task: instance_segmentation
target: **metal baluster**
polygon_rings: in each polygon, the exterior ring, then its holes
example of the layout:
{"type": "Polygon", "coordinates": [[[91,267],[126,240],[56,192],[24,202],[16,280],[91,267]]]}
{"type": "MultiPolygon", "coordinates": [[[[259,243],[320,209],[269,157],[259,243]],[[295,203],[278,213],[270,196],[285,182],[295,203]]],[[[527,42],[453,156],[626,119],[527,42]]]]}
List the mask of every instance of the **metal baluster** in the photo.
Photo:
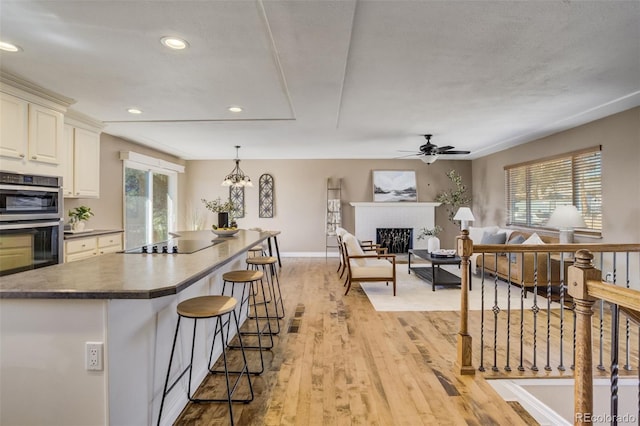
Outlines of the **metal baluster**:
{"type": "Polygon", "coordinates": [[[563,364],[563,357],[564,335],[564,313],[565,293],[565,289],[564,289],[566,277],[564,275],[565,266],[564,263],[564,253],[561,253],[560,268],[560,333],[560,345],[559,350],[560,362],[557,368],[560,371],[565,371],[565,368],[563,364]]]}
{"type": "Polygon", "coordinates": [[[538,371],[537,362],[537,316],[539,312],[539,308],[537,304],[538,270],[537,271],[538,263],[538,252],[534,252],[534,271],[533,278],[534,282],[533,301],[533,305],[531,309],[533,313],[533,360],[532,371],[538,371]]]}
{"type": "Polygon", "coordinates": [[[552,294],[551,279],[551,254],[549,251],[547,254],[547,312],[547,333],[546,338],[547,342],[546,357],[546,364],[544,368],[547,371],[551,371],[550,363],[551,341],[550,321],[551,319],[551,298],[552,294]]]}
{"type": "Polygon", "coordinates": [[[619,307],[616,303],[611,306],[611,380],[611,386],[610,390],[611,394],[610,398],[611,408],[611,425],[617,425],[618,423],[617,419],[618,413],[618,377],[619,373],[618,364],[619,329],[619,307]]]}
{"type": "MultiPolygon", "coordinates": [[[[495,372],[499,371],[497,364],[497,344],[498,322],[498,315],[500,311],[498,304],[498,277],[497,272],[494,277],[494,304],[492,309],[494,316],[494,335],[493,344],[494,362],[491,370],[495,372]]],[[[497,271],[498,259],[498,254],[494,253],[494,259],[497,271]]]]}
{"type": "Polygon", "coordinates": [[[505,371],[509,372],[511,371],[510,362],[510,325],[511,307],[511,303],[510,299],[511,295],[511,286],[510,282],[511,276],[511,253],[507,253],[508,263],[508,270],[507,301],[507,325],[506,348],[506,360],[505,371]]]}
{"type": "MultiPolygon", "coordinates": [[[[630,323],[629,319],[625,315],[625,332],[626,330],[625,339],[625,362],[624,369],[628,371],[632,370],[630,363],[630,323]]],[[[630,279],[629,260],[630,262],[629,252],[626,252],[626,288],[630,288],[630,279]]]]}
{"type": "MultiPolygon", "coordinates": [[[[520,305],[520,362],[518,368],[519,371],[524,371],[523,361],[524,353],[523,354],[524,347],[523,343],[524,339],[524,310],[525,286],[523,285],[521,286],[520,305]]],[[[520,274],[521,277],[524,277],[524,253],[521,254],[522,257],[520,263],[521,267],[520,274]]]]}
{"type": "Polygon", "coordinates": [[[484,302],[485,280],[485,252],[482,255],[482,267],[481,290],[481,325],[480,348],[480,365],[478,369],[479,371],[483,372],[485,371],[484,364],[484,302]]]}
{"type": "Polygon", "coordinates": [[[577,325],[576,320],[577,322],[576,311],[576,304],[573,300],[572,304],[573,326],[573,345],[572,364],[570,368],[575,371],[576,351],[576,337],[577,325]]]}
{"type": "MultiPolygon", "coordinates": [[[[597,365],[597,369],[602,371],[606,370],[603,364],[603,342],[604,326],[603,322],[604,312],[604,302],[601,298],[599,305],[599,364],[597,365]]],[[[602,269],[604,264],[603,259],[604,254],[601,251],[600,256],[600,264],[602,269]]]]}

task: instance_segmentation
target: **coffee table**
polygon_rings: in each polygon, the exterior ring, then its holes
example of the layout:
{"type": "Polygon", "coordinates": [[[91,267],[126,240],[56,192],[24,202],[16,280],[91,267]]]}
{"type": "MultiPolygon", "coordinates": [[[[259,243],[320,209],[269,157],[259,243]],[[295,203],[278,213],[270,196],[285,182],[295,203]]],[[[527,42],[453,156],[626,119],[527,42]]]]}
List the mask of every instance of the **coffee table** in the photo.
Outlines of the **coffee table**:
{"type": "MultiPolygon", "coordinates": [[[[432,291],[435,291],[436,285],[445,286],[461,285],[461,278],[439,267],[442,265],[461,265],[461,259],[459,256],[451,257],[433,257],[427,250],[421,249],[410,249],[408,256],[408,274],[413,270],[417,276],[432,283],[432,291]],[[411,259],[412,255],[430,262],[432,267],[411,267],[411,259]]],[[[470,271],[471,269],[469,264],[469,290],[472,290],[471,275],[470,271]]]]}

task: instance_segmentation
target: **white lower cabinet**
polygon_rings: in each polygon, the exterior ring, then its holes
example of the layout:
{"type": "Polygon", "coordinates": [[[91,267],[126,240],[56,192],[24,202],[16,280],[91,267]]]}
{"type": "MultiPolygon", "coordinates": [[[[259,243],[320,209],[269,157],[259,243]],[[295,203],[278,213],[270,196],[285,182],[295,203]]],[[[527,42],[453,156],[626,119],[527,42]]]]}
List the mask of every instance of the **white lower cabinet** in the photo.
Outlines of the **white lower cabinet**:
{"type": "Polygon", "coordinates": [[[65,240],[65,263],[76,261],[100,255],[122,251],[123,247],[122,233],[115,233],[96,236],[91,236],[79,238],[74,238],[65,240]]]}

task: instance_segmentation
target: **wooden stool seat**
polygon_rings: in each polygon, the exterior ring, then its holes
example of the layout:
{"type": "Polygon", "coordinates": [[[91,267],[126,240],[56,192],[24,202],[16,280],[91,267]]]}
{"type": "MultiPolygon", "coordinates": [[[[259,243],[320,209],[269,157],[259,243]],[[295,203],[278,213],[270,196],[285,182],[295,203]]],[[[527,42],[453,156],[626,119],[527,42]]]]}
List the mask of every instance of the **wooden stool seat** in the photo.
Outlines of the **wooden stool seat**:
{"type": "Polygon", "coordinates": [[[262,271],[254,270],[234,270],[223,274],[222,280],[237,283],[245,283],[260,280],[262,279],[264,275],[262,271]]]}
{"type": "Polygon", "coordinates": [[[188,318],[210,318],[231,312],[237,305],[237,300],[232,297],[224,296],[217,296],[211,295],[192,298],[184,301],[178,304],[177,309],[178,315],[188,318]]]}
{"type": "Polygon", "coordinates": [[[247,264],[260,265],[269,265],[277,263],[277,258],[269,256],[260,256],[256,257],[251,257],[246,259],[247,264]]]}

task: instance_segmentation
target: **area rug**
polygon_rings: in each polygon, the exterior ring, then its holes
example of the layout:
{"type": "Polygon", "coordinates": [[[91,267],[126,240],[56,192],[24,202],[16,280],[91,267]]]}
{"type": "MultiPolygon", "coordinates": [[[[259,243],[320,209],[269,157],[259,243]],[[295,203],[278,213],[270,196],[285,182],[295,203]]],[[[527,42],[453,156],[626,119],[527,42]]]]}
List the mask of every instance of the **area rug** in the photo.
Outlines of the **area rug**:
{"type": "MultiPolygon", "coordinates": [[[[397,270],[397,295],[393,297],[391,285],[387,286],[384,282],[364,282],[360,284],[376,311],[456,311],[460,309],[460,286],[436,286],[436,292],[432,291],[431,283],[420,278],[413,274],[407,274],[407,265],[398,265],[397,270]]],[[[469,293],[469,310],[482,310],[482,298],[481,279],[473,276],[472,284],[473,288],[469,293]]],[[[484,304],[484,310],[491,310],[494,305],[495,295],[495,288],[494,281],[485,279],[484,304]]],[[[506,311],[508,299],[508,286],[506,282],[498,280],[497,298],[500,309],[506,311]]],[[[520,287],[511,286],[511,310],[520,309],[520,287]]],[[[534,298],[530,291],[524,301],[524,308],[529,310],[533,306],[534,298]]],[[[540,309],[546,309],[547,305],[546,298],[537,295],[537,304],[540,309]]],[[[455,265],[444,268],[459,276],[459,271],[455,265]]],[[[560,308],[559,303],[552,303],[552,308],[560,308]]]]}

